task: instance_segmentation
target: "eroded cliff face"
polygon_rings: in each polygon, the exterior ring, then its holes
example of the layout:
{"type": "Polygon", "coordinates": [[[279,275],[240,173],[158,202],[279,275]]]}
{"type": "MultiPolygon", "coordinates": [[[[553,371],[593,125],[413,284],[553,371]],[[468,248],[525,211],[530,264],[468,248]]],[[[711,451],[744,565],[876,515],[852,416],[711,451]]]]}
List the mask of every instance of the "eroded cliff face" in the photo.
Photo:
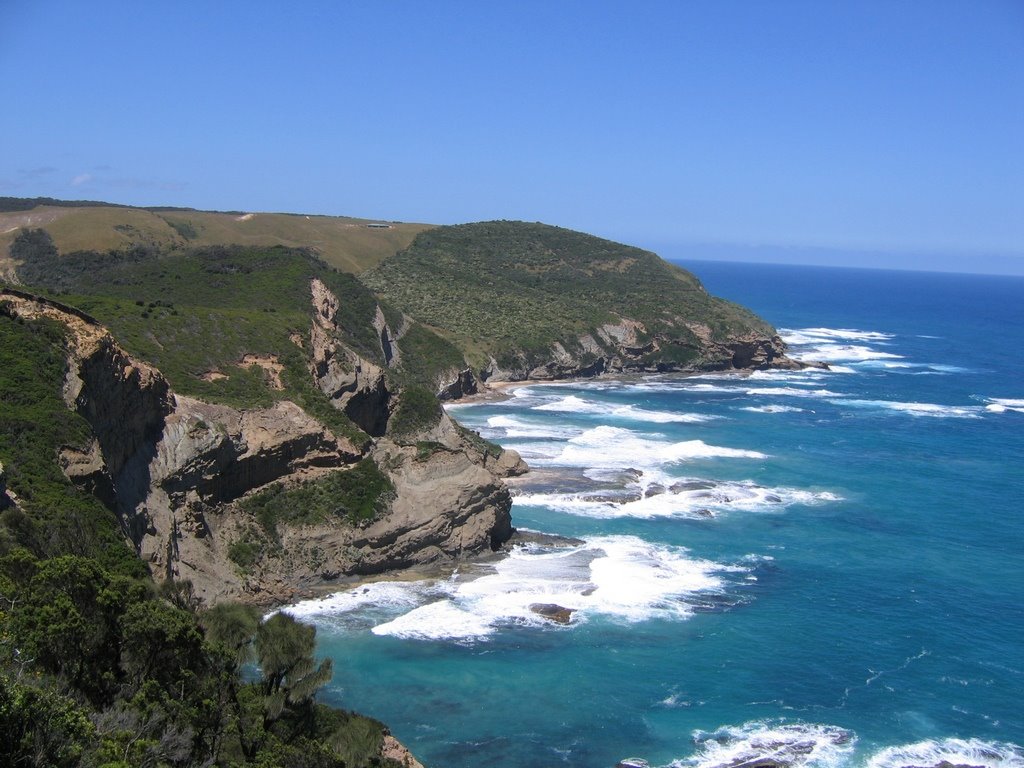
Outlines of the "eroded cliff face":
{"type": "MultiPolygon", "coordinates": [[[[545,353],[521,354],[515,359],[500,363],[492,357],[480,373],[483,382],[540,381],[594,376],[607,373],[678,372],[779,369],[800,369],[809,365],[786,356],[785,345],[777,334],[754,331],[717,338],[708,325],[678,322],[676,331],[671,337],[660,333],[650,334],[642,322],[623,317],[618,322],[602,325],[592,334],[584,334],[568,347],[557,341],[545,353]]],[[[466,392],[476,392],[476,381],[468,384],[458,381],[447,395],[453,399],[466,392]]]]}
{"type": "MultiPolygon", "coordinates": [[[[361,357],[337,339],[339,300],[319,279],[311,281],[311,291],[314,314],[310,337],[311,349],[311,373],[318,386],[354,423],[371,436],[381,436],[386,432],[392,394],[389,390],[384,369],[361,357]]],[[[375,323],[385,359],[397,361],[398,356],[382,314],[378,308],[375,323]]]]}
{"type": "Polygon", "coordinates": [[[337,406],[382,436],[359,445],[335,434],[293,402],[282,399],[269,408],[240,410],[175,394],[158,370],[132,359],[97,322],[70,307],[17,292],[4,292],[19,315],[57,319],[68,328],[68,374],[64,398],[92,424],[95,440],[83,450],[65,449],[59,460],[68,477],[90,489],[116,511],[129,541],[150,565],[156,579],[191,580],[198,596],[209,602],[238,596],[265,604],[291,598],[299,591],[346,575],[374,573],[462,557],[495,548],[511,536],[510,497],[501,477],[521,468],[516,456],[492,457],[466,440],[446,415],[421,438],[438,447],[429,456],[385,437],[392,398],[383,370],[356,355],[338,340],[335,296],[315,282],[311,289],[315,317],[311,331],[312,375],[337,406]],[[347,468],[369,454],[390,477],[395,490],[387,512],[363,527],[342,523],[279,527],[277,544],[259,561],[244,569],[229,558],[230,547],[258,523],[235,502],[273,482],[291,484],[347,468]]]}

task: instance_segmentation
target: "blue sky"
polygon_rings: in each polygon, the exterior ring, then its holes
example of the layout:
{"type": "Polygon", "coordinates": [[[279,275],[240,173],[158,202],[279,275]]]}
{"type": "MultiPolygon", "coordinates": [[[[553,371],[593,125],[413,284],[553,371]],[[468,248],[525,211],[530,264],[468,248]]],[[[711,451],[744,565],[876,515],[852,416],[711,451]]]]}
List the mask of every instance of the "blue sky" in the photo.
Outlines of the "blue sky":
{"type": "Polygon", "coordinates": [[[4,107],[0,114],[0,195],[98,199],[131,204],[335,214],[438,223],[504,218],[551,222],[650,248],[667,256],[831,263],[1024,273],[1024,3],[1019,0],[840,2],[471,2],[144,2],[0,0],[0,68],[4,107]]]}

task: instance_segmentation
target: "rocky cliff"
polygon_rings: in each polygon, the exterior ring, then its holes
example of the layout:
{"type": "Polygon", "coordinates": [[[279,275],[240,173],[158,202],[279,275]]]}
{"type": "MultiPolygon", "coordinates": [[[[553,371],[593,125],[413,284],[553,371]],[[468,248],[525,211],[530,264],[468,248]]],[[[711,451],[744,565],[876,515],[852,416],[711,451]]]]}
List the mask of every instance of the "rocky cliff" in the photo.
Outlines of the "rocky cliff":
{"type": "Polygon", "coordinates": [[[292,401],[281,400],[266,408],[238,409],[175,394],[160,371],[131,357],[100,324],[74,308],[18,291],[4,290],[3,297],[16,315],[53,318],[67,327],[68,371],[65,393],[66,404],[89,420],[95,439],[85,450],[65,449],[60,458],[66,475],[92,490],[116,511],[126,536],[159,579],[190,580],[202,600],[242,596],[262,604],[292,597],[295,591],[350,574],[364,574],[454,559],[496,548],[511,535],[510,498],[501,476],[521,469],[515,456],[496,457],[467,438],[443,413],[427,431],[399,441],[386,436],[390,414],[402,391],[391,391],[383,370],[340,343],[332,310],[339,299],[315,280],[309,288],[314,317],[307,343],[313,344],[310,373],[335,404],[378,439],[359,443],[334,433],[292,401]],[[393,490],[383,513],[359,525],[339,520],[279,526],[269,538],[240,501],[275,482],[287,487],[348,469],[367,456],[387,474],[393,490]],[[255,533],[266,545],[263,557],[243,566],[231,557],[232,545],[255,533]],[[416,447],[425,440],[432,448],[426,453],[416,447]]]}
{"type": "MultiPolygon", "coordinates": [[[[681,339],[680,334],[648,333],[644,323],[623,317],[619,323],[600,326],[594,333],[581,335],[572,343],[554,341],[547,351],[516,351],[506,355],[501,364],[492,355],[479,372],[481,382],[538,381],[591,377],[603,374],[648,373],[777,369],[798,369],[808,367],[807,363],[796,361],[786,356],[784,344],[778,334],[753,331],[727,334],[723,339],[713,338],[708,327],[698,323],[685,324],[693,339],[681,339]]],[[[461,379],[443,394],[455,399],[463,392],[461,379]]],[[[479,386],[475,380],[466,389],[472,394],[479,386]]],[[[473,375],[468,370],[462,377],[473,375]]]]}

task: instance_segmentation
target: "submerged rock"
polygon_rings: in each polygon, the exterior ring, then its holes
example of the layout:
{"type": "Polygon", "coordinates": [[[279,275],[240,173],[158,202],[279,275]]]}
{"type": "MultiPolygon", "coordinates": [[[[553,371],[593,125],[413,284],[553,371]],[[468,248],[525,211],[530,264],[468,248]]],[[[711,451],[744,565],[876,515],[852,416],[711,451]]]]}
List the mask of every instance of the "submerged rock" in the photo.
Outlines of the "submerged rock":
{"type": "Polygon", "coordinates": [[[530,610],[539,615],[556,623],[566,625],[570,623],[572,615],[575,611],[556,604],[530,604],[530,610]]]}

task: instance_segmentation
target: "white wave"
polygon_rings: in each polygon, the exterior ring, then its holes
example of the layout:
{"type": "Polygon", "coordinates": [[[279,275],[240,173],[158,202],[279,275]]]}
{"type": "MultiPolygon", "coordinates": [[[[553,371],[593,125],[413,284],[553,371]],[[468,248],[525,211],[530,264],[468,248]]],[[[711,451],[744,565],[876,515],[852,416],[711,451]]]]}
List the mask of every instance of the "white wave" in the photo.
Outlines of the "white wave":
{"type": "Polygon", "coordinates": [[[708,421],[719,417],[697,414],[647,410],[632,405],[620,406],[587,400],[570,394],[556,401],[533,406],[531,410],[571,413],[603,415],[636,421],[656,423],[698,423],[708,421]]]}
{"type": "Polygon", "coordinates": [[[927,364],[927,367],[937,372],[944,373],[966,373],[971,372],[972,369],[959,366],[944,364],[927,364]]]}
{"type": "Polygon", "coordinates": [[[805,409],[793,406],[771,404],[773,405],[744,407],[739,410],[757,413],[777,413],[804,412],[805,409]]]}
{"type": "Polygon", "coordinates": [[[766,454],[754,451],[710,445],[701,440],[670,442],[649,438],[627,429],[603,425],[584,432],[566,442],[558,455],[552,458],[548,463],[559,466],[608,469],[634,467],[644,469],[696,459],[713,458],[767,458],[766,454]]]}
{"type": "Polygon", "coordinates": [[[564,426],[552,423],[532,423],[513,416],[500,415],[488,418],[487,427],[493,430],[502,430],[502,436],[509,438],[534,438],[560,440],[568,439],[581,433],[583,429],[564,426]]]}
{"type": "Polygon", "coordinates": [[[984,407],[988,411],[998,413],[1009,411],[1024,413],[1024,399],[1000,398],[986,398],[988,404],[984,407]]]}
{"type": "Polygon", "coordinates": [[[809,359],[828,363],[841,362],[858,363],[868,361],[903,359],[902,355],[878,350],[862,345],[834,344],[819,344],[800,348],[793,350],[798,359],[809,359]]]}
{"type": "Polygon", "coordinates": [[[753,396],[784,396],[825,398],[830,397],[845,397],[843,393],[831,391],[826,389],[807,390],[790,387],[767,387],[769,388],[751,389],[746,390],[745,394],[753,396]]]}
{"type": "Polygon", "coordinates": [[[970,372],[971,369],[952,365],[933,363],[917,363],[905,361],[896,362],[886,359],[879,358],[860,360],[854,364],[860,369],[881,369],[887,371],[899,373],[909,373],[915,375],[931,375],[965,373],[970,372]]]}
{"type": "Polygon", "coordinates": [[[908,745],[886,748],[871,757],[867,763],[867,768],[906,768],[910,766],[968,765],[989,768],[1024,768],[1024,750],[1014,744],[982,741],[977,739],[946,739],[934,741],[930,740],[908,745]]]}
{"type": "Polygon", "coordinates": [[[802,370],[755,370],[745,377],[748,381],[758,381],[762,380],[773,381],[780,380],[796,384],[813,384],[829,376],[832,371],[828,369],[806,369],[802,370]]]}
{"type": "Polygon", "coordinates": [[[927,403],[878,400],[856,400],[848,399],[829,401],[834,405],[851,407],[863,409],[874,409],[896,411],[914,416],[944,418],[980,418],[984,410],[982,406],[953,406],[927,403]]]}
{"type": "Polygon", "coordinates": [[[882,332],[847,329],[807,328],[805,329],[784,329],[780,331],[781,337],[791,348],[790,354],[797,359],[811,359],[823,362],[861,364],[875,361],[903,359],[902,355],[880,350],[877,346],[886,344],[895,336],[882,332]]]}
{"type": "Polygon", "coordinates": [[[856,341],[879,341],[884,342],[894,338],[894,334],[876,331],[866,331],[854,329],[834,329],[817,327],[819,328],[789,329],[779,329],[780,336],[788,343],[806,343],[805,340],[817,341],[823,339],[838,339],[856,341]]]}
{"type": "Polygon", "coordinates": [[[852,732],[830,725],[757,721],[734,727],[724,727],[711,733],[698,731],[694,733],[694,739],[700,749],[691,757],[674,761],[670,765],[674,768],[729,768],[743,766],[763,760],[771,760],[793,768],[837,768],[845,764],[853,753],[856,737],[852,732]]]}
{"type": "Polygon", "coordinates": [[[569,623],[573,625],[598,615],[625,622],[637,622],[657,617],[680,619],[691,615],[697,595],[720,592],[724,585],[719,573],[746,570],[687,557],[685,549],[650,544],[630,535],[589,538],[583,545],[548,551],[535,547],[517,547],[506,558],[490,566],[491,572],[475,579],[445,581],[446,594],[374,627],[372,633],[412,639],[469,641],[482,640],[508,626],[552,627],[556,625],[535,610],[540,605],[554,605],[571,611],[569,623]]]}
{"type": "Polygon", "coordinates": [[[552,402],[548,402],[537,406],[533,406],[532,410],[575,413],[588,413],[599,412],[604,410],[600,404],[590,401],[584,399],[574,395],[569,395],[552,402]]]}
{"type": "Polygon", "coordinates": [[[327,615],[334,615],[353,612],[369,606],[385,610],[407,610],[423,601],[428,587],[427,582],[403,582],[381,581],[362,585],[353,589],[342,591],[320,598],[305,600],[281,608],[280,611],[301,619],[310,619],[327,615]]]}
{"type": "Polygon", "coordinates": [[[642,486],[638,484],[619,491],[593,491],[577,493],[523,493],[514,497],[514,504],[545,507],[566,513],[589,518],[607,519],[628,517],[646,519],[662,517],[704,518],[727,512],[781,510],[795,504],[809,505],[841,500],[841,496],[825,491],[816,492],[784,487],[771,488],[758,485],[752,481],[715,482],[702,480],[678,480],[671,483],[651,483],[642,486]]]}
{"type": "Polygon", "coordinates": [[[551,440],[543,442],[534,442],[516,443],[514,447],[523,459],[532,466],[546,463],[552,465],[563,450],[564,441],[551,440]]]}
{"type": "Polygon", "coordinates": [[[710,384],[701,383],[695,384],[682,385],[686,391],[704,393],[708,392],[715,393],[741,393],[745,391],[745,388],[741,386],[723,386],[719,384],[710,384]]]}

